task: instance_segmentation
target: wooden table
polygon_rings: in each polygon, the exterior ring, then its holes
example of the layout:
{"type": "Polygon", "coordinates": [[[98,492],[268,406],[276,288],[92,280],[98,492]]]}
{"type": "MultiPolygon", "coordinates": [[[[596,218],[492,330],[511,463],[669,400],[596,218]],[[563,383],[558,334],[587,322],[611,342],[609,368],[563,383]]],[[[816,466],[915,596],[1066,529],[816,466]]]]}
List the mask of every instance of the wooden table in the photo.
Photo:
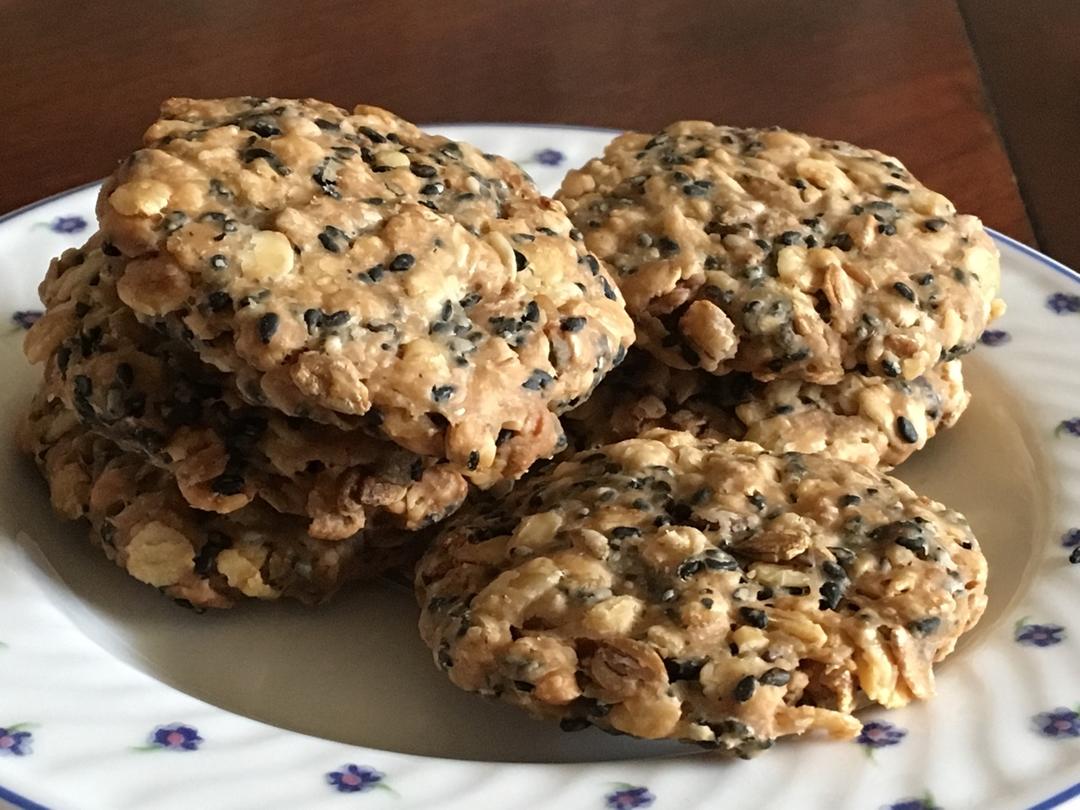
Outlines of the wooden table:
{"type": "Polygon", "coordinates": [[[240,94],[319,97],[345,105],[365,100],[421,122],[482,121],[561,122],[652,130],[678,118],[702,118],[736,124],[775,124],[875,147],[901,157],[919,177],[992,226],[1080,267],[1080,230],[1071,225],[1080,205],[1080,109],[1075,100],[1080,61],[1080,7],[1072,0],[1041,0],[1020,4],[1005,0],[851,0],[847,2],[746,0],[497,0],[361,2],[357,0],[187,0],[180,2],[9,0],[0,5],[0,96],[5,106],[0,152],[0,212],[108,173],[115,161],[136,144],[161,99],[170,95],[216,96],[240,94]]]}

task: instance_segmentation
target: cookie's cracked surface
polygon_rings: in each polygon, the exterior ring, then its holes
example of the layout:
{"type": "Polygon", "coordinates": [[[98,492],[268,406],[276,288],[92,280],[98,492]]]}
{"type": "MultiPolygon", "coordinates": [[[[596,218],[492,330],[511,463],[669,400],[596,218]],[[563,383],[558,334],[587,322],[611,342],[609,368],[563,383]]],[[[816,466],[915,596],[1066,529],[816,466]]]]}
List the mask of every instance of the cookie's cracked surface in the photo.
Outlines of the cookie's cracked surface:
{"type": "Polygon", "coordinates": [[[450,520],[419,566],[416,581],[423,635],[438,664],[458,687],[511,702],[572,729],[588,724],[645,738],[674,738],[748,755],[781,736],[819,728],[840,736],[854,736],[861,724],[850,714],[862,698],[890,707],[933,694],[933,664],[945,657],[985,609],[986,562],[963,516],[916,494],[901,482],[866,468],[815,455],[769,454],[754,444],[697,439],[688,433],[661,431],[585,453],[533,475],[500,502],[479,502],[450,520]]]}
{"type": "Polygon", "coordinates": [[[118,286],[121,299],[145,320],[162,319],[204,359],[244,377],[242,390],[251,401],[322,421],[363,420],[416,454],[446,458],[482,486],[498,479],[509,454],[521,468],[560,449],[562,438],[556,413],[578,402],[620,359],[633,338],[632,324],[605,268],[587,251],[561,205],[543,196],[512,162],[424,132],[381,108],[358,107],[351,113],[318,101],[239,98],[220,100],[171,99],[135,154],[105,183],[97,212],[110,249],[131,257],[118,286]]]}
{"type": "Polygon", "coordinates": [[[926,188],[895,158],[848,144],[775,129],[743,129],[684,120],[651,135],[629,132],[616,138],[600,157],[567,175],[558,194],[592,251],[609,263],[638,327],[639,343],[669,365],[721,374],[736,369],[763,379],[786,378],[834,385],[848,370],[883,377],[916,379],[935,365],[969,351],[989,320],[1005,309],[996,296],[1000,276],[998,251],[976,217],[959,214],[945,197],[926,188]]]}

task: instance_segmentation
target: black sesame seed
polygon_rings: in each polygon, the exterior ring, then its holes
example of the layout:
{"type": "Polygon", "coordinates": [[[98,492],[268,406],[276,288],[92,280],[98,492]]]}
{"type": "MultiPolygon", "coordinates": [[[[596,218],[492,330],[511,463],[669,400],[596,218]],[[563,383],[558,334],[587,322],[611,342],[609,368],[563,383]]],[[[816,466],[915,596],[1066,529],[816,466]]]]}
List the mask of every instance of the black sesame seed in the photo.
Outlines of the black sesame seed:
{"type": "Polygon", "coordinates": [[[691,184],[687,184],[682,187],[682,190],[685,195],[691,197],[702,197],[707,195],[709,191],[708,187],[704,187],[693,183],[691,184]]]}
{"type": "Polygon", "coordinates": [[[861,497],[854,494],[845,494],[838,499],[838,503],[840,507],[845,507],[859,504],[861,501],[861,497]]]}
{"type": "Polygon", "coordinates": [[[852,237],[846,233],[842,233],[834,236],[829,242],[829,246],[835,247],[843,251],[848,251],[852,249],[854,245],[852,237]]]}
{"type": "Polygon", "coordinates": [[[886,222],[878,225],[877,229],[880,234],[888,236],[895,235],[897,232],[895,224],[886,222]]]}
{"type": "Polygon", "coordinates": [[[1071,551],[1068,559],[1071,564],[1080,564],[1080,546],[1078,546],[1071,551]]]}
{"type": "Polygon", "coordinates": [[[767,505],[767,503],[765,499],[759,492],[755,491],[746,495],[747,500],[758,510],[761,511],[765,509],[767,505]]]}
{"type": "Polygon", "coordinates": [[[529,265],[528,259],[521,252],[514,250],[515,263],[518,271],[522,271],[529,265]]]}
{"type": "Polygon", "coordinates": [[[932,284],[934,280],[934,275],[931,273],[926,273],[918,277],[917,282],[920,286],[928,286],[932,284]]]}
{"type": "Polygon", "coordinates": [[[374,143],[379,144],[383,143],[387,140],[383,135],[367,126],[361,126],[357,128],[364,136],[374,143]]]}
{"type": "Polygon", "coordinates": [[[678,242],[666,236],[663,236],[658,239],[656,243],[661,255],[666,257],[676,255],[680,250],[680,246],[678,242]]]}
{"type": "Polygon", "coordinates": [[[908,285],[901,282],[897,282],[893,284],[893,290],[902,297],[911,302],[916,302],[916,296],[913,290],[908,285]]]}
{"type": "Polygon", "coordinates": [[[634,527],[626,526],[617,526],[612,529],[612,536],[617,539],[625,539],[633,537],[637,537],[641,535],[640,530],[634,527]]]}
{"type": "Polygon", "coordinates": [[[429,164],[417,163],[411,163],[410,168],[411,172],[415,175],[422,178],[429,178],[434,177],[437,173],[436,167],[429,164]]]}
{"type": "Polygon", "coordinates": [[[700,602],[704,607],[708,609],[712,609],[715,601],[711,598],[705,597],[700,600],[700,602]]]}
{"type": "Polygon", "coordinates": [[[826,577],[833,580],[838,580],[845,579],[847,575],[843,567],[830,560],[826,560],[821,563],[821,568],[826,577]]]}
{"type": "Polygon", "coordinates": [[[534,301],[530,301],[527,305],[523,317],[523,322],[534,323],[539,319],[540,311],[538,304],[534,301]]]}
{"type": "Polygon", "coordinates": [[[891,183],[884,184],[884,190],[894,193],[903,194],[910,194],[910,190],[906,187],[891,183]]]}
{"type": "Polygon", "coordinates": [[[751,699],[757,687],[757,681],[755,677],[748,675],[741,679],[736,685],[733,693],[735,698],[739,702],[745,702],[751,699]]]}
{"type": "Polygon", "coordinates": [[[941,623],[941,618],[934,616],[929,616],[908,623],[907,628],[914,635],[922,637],[929,635],[937,631],[941,623]]]}
{"type": "Polygon", "coordinates": [[[412,254],[406,253],[402,253],[395,256],[390,265],[389,269],[393,272],[400,272],[409,270],[415,263],[415,258],[412,254]]]}
{"type": "Polygon", "coordinates": [[[551,383],[553,379],[551,375],[539,369],[534,369],[530,376],[522,385],[522,387],[531,390],[541,390],[551,383]]]}
{"type": "MultiPolygon", "coordinates": [[[[697,680],[706,662],[704,659],[696,659],[681,660],[664,658],[663,662],[666,670],[669,682],[674,682],[684,680],[697,680]]],[[[674,601],[676,595],[674,589],[670,589],[660,596],[662,601],[674,601]]]]}
{"type": "Polygon", "coordinates": [[[232,298],[228,293],[222,290],[215,290],[208,295],[207,301],[210,308],[213,312],[219,312],[229,307],[232,303],[232,298]]]}
{"type": "Polygon", "coordinates": [[[268,344],[271,340],[276,332],[279,324],[279,317],[276,313],[270,312],[260,317],[257,323],[257,329],[260,339],[263,344],[268,344]]]}
{"type": "Polygon", "coordinates": [[[319,235],[318,238],[323,248],[330,252],[337,253],[341,251],[343,243],[347,243],[347,237],[343,231],[334,226],[326,226],[319,235]]]}
{"type": "Polygon", "coordinates": [[[896,421],[897,433],[904,442],[911,444],[919,442],[919,434],[911,421],[907,417],[900,415],[896,421]]]}
{"type": "Polygon", "coordinates": [[[435,183],[431,183],[424,185],[420,190],[420,194],[425,195],[432,196],[441,194],[446,189],[442,183],[437,182],[435,183]]]}
{"type": "Polygon", "coordinates": [[[283,164],[279,157],[271,151],[263,148],[247,148],[241,153],[241,157],[244,163],[249,163],[261,158],[265,160],[270,167],[280,176],[286,176],[291,173],[291,169],[283,164]]]}
{"type": "Polygon", "coordinates": [[[121,255],[121,251],[110,242],[107,241],[102,243],[101,249],[103,254],[107,256],[114,257],[121,255]]]}
{"type": "Polygon", "coordinates": [[[480,457],[478,451],[472,450],[469,454],[466,465],[468,470],[472,471],[476,470],[479,464],[480,457]]]}
{"type": "Polygon", "coordinates": [[[842,586],[838,581],[830,580],[822,583],[819,591],[820,595],[819,608],[822,610],[835,610],[842,598],[843,594],[843,590],[842,586]]]}
{"type": "Polygon", "coordinates": [[[758,680],[762,685],[773,686],[785,686],[790,682],[791,676],[791,672],[778,668],[774,667],[769,669],[760,676],[758,680]]]}
{"type": "Polygon", "coordinates": [[[800,244],[803,240],[801,234],[795,231],[785,231],[776,238],[776,241],[781,244],[787,246],[800,244]]]}
{"type": "Polygon", "coordinates": [[[338,328],[346,324],[351,319],[351,314],[346,310],[340,310],[330,314],[324,314],[321,320],[321,327],[329,329],[338,328]]]}
{"type": "Polygon", "coordinates": [[[360,279],[368,283],[374,283],[379,281],[385,274],[385,267],[381,264],[377,264],[365,272],[359,275],[360,279]]]}
{"type": "Polygon", "coordinates": [[[933,232],[937,232],[944,228],[946,224],[945,220],[940,218],[932,218],[924,221],[922,226],[928,231],[933,232]]]}
{"type": "Polygon", "coordinates": [[[309,308],[304,313],[303,317],[309,334],[313,333],[321,326],[323,314],[319,309],[313,308],[309,308]]]}
{"type": "Polygon", "coordinates": [[[210,488],[214,493],[227,496],[239,494],[243,492],[245,484],[243,476],[236,474],[227,472],[218,476],[210,481],[210,488]]]}
{"type": "Polygon", "coordinates": [[[448,401],[455,391],[455,387],[452,385],[445,385],[441,386],[433,386],[431,389],[431,397],[434,402],[439,403],[448,401]]]}
{"type": "Polygon", "coordinates": [[[316,118],[313,122],[319,129],[326,131],[337,131],[340,129],[339,124],[322,118],[316,118]]]}
{"type": "Polygon", "coordinates": [[[765,629],[768,625],[768,618],[765,612],[759,609],[747,607],[740,607],[739,612],[740,616],[744,622],[746,624],[759,629],[765,629]]]}
{"type": "Polygon", "coordinates": [[[209,262],[210,266],[215,270],[221,270],[227,268],[229,264],[229,259],[225,256],[220,254],[216,254],[210,257],[209,262]]]}
{"type": "Polygon", "coordinates": [[[580,316],[572,316],[561,319],[560,323],[560,330],[564,332],[569,332],[571,333],[580,331],[586,325],[587,318],[580,316]]]}
{"type": "Polygon", "coordinates": [[[895,359],[889,358],[883,358],[881,362],[883,372],[887,377],[894,378],[898,377],[902,371],[899,364],[895,359]]]}

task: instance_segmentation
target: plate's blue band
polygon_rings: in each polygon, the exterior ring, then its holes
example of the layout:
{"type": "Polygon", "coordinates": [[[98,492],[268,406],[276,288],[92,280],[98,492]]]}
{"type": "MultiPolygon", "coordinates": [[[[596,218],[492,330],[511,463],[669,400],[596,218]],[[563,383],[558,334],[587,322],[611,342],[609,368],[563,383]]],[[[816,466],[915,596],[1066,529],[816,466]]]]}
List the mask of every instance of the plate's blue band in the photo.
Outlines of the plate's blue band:
{"type": "MultiPolygon", "coordinates": [[[[1019,241],[994,230],[987,228],[994,238],[1080,284],[1080,272],[1075,271],[1019,241]]],[[[1029,810],[1051,810],[1080,795],[1080,781],[1070,787],[1027,809],[1029,810]]],[[[39,206],[93,185],[101,181],[92,181],[81,186],[49,197],[18,209],[0,217],[0,223],[25,213],[39,206]]],[[[45,807],[0,786],[0,798],[8,802],[21,810],[50,810],[45,807]]],[[[567,129],[573,129],[578,127],[563,127],[567,129]]],[[[585,126],[580,129],[590,129],[585,126]]]]}
{"type": "Polygon", "coordinates": [[[50,809],[29,799],[0,786],[0,799],[12,805],[20,810],[48,810],[50,809]]]}
{"type": "Polygon", "coordinates": [[[1071,799],[1080,796],[1080,781],[1065,790],[1039,803],[1030,807],[1029,810],[1049,810],[1060,806],[1071,799]]]}

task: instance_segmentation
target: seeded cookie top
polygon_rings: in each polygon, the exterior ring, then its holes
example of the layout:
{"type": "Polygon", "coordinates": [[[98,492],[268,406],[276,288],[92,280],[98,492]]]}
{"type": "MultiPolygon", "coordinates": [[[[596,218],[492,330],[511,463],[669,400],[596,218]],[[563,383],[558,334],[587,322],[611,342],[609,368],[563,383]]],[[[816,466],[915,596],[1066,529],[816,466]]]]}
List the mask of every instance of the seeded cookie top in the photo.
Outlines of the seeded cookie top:
{"type": "Polygon", "coordinates": [[[848,372],[836,385],[822,385],[795,380],[756,381],[750,374],[732,373],[718,377],[698,370],[673,369],[640,349],[631,349],[625,362],[602,382],[587,403],[563,418],[571,446],[579,450],[635,437],[649,429],[659,427],[687,431],[701,437],[752,441],[774,452],[825,453],[842,460],[878,467],[895,467],[921,448],[940,430],[954,425],[966,408],[971,397],[965,388],[959,359],[939,364],[914,380],[878,378],[848,372]]]}
{"type": "Polygon", "coordinates": [[[663,361],[680,368],[696,367],[718,374],[740,369],[763,379],[782,377],[834,384],[849,369],[878,376],[916,378],[938,362],[968,352],[987,323],[1004,307],[995,297],[999,284],[998,252],[976,217],[957,214],[949,200],[923,186],[895,159],[875,151],[780,130],[742,129],[690,121],[675,123],[653,136],[631,132],[615,138],[602,156],[566,176],[559,194],[590,249],[610,264],[638,326],[640,342],[663,361]]]}
{"type": "Polygon", "coordinates": [[[891,708],[933,693],[932,664],[950,653],[958,636],[976,623],[985,606],[986,563],[963,516],[916,494],[896,479],[820,455],[771,454],[750,443],[699,440],[684,432],[653,431],[642,437],[579,454],[530,478],[499,503],[479,503],[454,517],[420,563],[416,578],[423,636],[455,685],[497,696],[573,728],[591,724],[646,738],[674,738],[749,754],[779,736],[821,727],[839,735],[854,735],[861,725],[850,715],[861,696],[891,708]]]}
{"type": "Polygon", "coordinates": [[[498,444],[516,436],[522,464],[553,453],[562,439],[554,413],[578,401],[619,360],[634,334],[622,301],[599,262],[588,253],[561,206],[540,195],[527,177],[509,161],[422,131],[384,110],[360,106],[351,114],[324,102],[242,98],[211,101],[171,99],[144,138],[145,146],[124,162],[102,191],[97,210],[109,249],[132,257],[119,284],[120,297],[146,321],[160,320],[216,366],[255,375],[244,393],[290,413],[325,419],[364,416],[398,443],[423,455],[442,456],[471,472],[493,465],[498,444]]]}
{"type": "Polygon", "coordinates": [[[103,255],[97,236],[83,248],[70,250],[52,264],[39,290],[47,310],[26,336],[26,351],[31,360],[44,363],[44,395],[64,401],[84,425],[171,472],[182,494],[195,508],[229,514],[258,498],[284,512],[309,516],[311,535],[324,539],[345,539],[366,528],[419,528],[445,516],[463,501],[468,487],[460,471],[432,457],[422,457],[366,433],[286,417],[273,409],[249,405],[240,398],[229,375],[199,361],[190,349],[144,325],[117,299],[116,284],[126,260],[103,255]]]}

